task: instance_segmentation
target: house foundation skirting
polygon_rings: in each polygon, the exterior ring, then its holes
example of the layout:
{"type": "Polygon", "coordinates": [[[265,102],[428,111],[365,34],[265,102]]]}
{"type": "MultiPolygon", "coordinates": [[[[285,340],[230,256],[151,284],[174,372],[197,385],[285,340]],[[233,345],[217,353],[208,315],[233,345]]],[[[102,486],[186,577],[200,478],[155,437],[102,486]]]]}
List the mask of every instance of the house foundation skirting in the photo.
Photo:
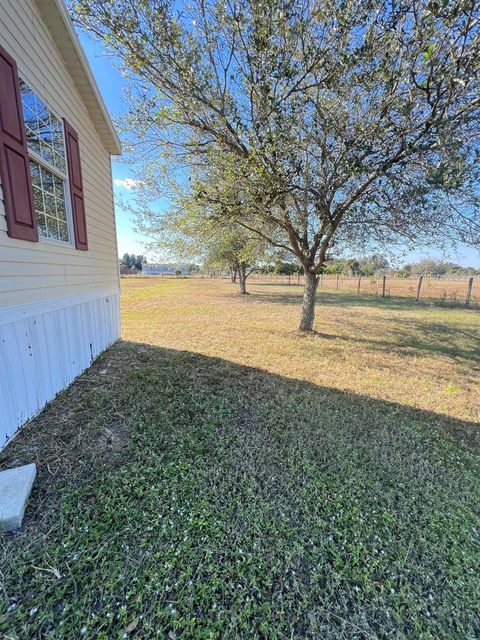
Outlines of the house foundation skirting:
{"type": "Polygon", "coordinates": [[[0,308],[0,450],[7,444],[21,426],[41,411],[43,407],[90,365],[99,354],[120,337],[119,289],[110,289],[28,304],[0,308]]]}

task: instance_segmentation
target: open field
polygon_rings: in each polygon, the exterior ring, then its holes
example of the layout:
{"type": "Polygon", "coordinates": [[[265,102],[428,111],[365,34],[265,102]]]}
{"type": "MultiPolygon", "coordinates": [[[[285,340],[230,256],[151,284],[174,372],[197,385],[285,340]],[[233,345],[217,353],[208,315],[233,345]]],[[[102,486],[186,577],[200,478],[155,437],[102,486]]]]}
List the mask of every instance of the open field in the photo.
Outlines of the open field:
{"type": "MultiPolygon", "coordinates": [[[[480,276],[461,276],[457,278],[438,278],[426,275],[422,276],[421,283],[419,277],[402,278],[388,275],[385,279],[385,288],[382,276],[350,276],[326,274],[320,276],[319,293],[323,291],[334,291],[399,299],[405,298],[415,302],[417,298],[421,301],[438,306],[480,308],[480,276]]],[[[290,276],[283,274],[270,274],[252,273],[249,278],[249,282],[280,285],[303,285],[304,277],[298,273],[290,276]]],[[[195,274],[190,278],[210,279],[209,274],[195,274]]],[[[130,278],[140,278],[145,277],[141,272],[125,277],[130,278]]],[[[165,277],[169,278],[173,276],[151,276],[147,273],[146,277],[165,277]]],[[[229,278],[224,274],[221,278],[229,278]]]]}
{"type": "Polygon", "coordinates": [[[123,281],[123,338],[132,341],[144,341],[158,346],[190,351],[221,358],[281,375],[331,387],[475,421],[480,420],[480,397],[478,391],[480,367],[480,314],[473,310],[439,309],[402,300],[380,299],[343,292],[319,292],[316,329],[328,336],[324,339],[299,338],[292,335],[298,324],[301,287],[253,282],[249,285],[250,296],[237,296],[237,287],[224,280],[137,278],[123,281]]]}
{"type": "Polygon", "coordinates": [[[363,639],[378,638],[472,639],[480,636],[480,393],[480,315],[477,311],[441,308],[342,292],[320,292],[316,337],[296,336],[301,287],[256,282],[249,296],[238,297],[235,286],[222,280],[135,278],[123,280],[123,342],[112,348],[22,432],[0,459],[5,466],[38,460],[39,478],[23,531],[1,540],[0,632],[7,638],[167,638],[363,639]]]}

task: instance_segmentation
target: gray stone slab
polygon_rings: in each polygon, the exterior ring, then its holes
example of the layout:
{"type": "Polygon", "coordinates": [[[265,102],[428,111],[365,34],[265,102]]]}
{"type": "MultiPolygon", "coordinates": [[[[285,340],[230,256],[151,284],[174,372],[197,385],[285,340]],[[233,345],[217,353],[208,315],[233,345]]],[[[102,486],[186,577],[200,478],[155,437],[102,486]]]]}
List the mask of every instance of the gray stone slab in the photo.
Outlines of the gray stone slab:
{"type": "Polygon", "coordinates": [[[34,463],[11,469],[0,471],[0,531],[13,531],[21,526],[22,521],[26,505],[36,474],[36,466],[34,463]]]}

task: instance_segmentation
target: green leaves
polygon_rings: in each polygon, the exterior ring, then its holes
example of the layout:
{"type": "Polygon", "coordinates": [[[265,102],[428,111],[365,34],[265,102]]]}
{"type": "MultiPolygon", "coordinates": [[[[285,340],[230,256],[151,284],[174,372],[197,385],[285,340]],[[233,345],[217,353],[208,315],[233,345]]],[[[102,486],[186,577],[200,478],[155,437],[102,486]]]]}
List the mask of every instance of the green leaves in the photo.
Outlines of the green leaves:
{"type": "MultiPolygon", "coordinates": [[[[479,242],[480,202],[476,180],[480,142],[480,6],[437,0],[407,1],[398,6],[376,0],[369,2],[318,2],[314,0],[273,0],[235,4],[214,0],[183,2],[135,0],[84,0],[77,3],[77,18],[85,28],[95,33],[131,73],[130,111],[124,121],[125,146],[149,177],[151,202],[168,195],[174,210],[183,197],[193,208],[206,210],[205,218],[227,227],[240,222],[275,248],[288,251],[305,266],[322,267],[333,245],[357,253],[360,246],[372,251],[396,244],[431,244],[442,248],[442,243],[479,242]],[[188,185],[188,175],[203,183],[202,198],[194,197],[188,185]],[[159,171],[159,159],[167,169],[159,171]]],[[[146,214],[151,205],[145,198],[138,203],[138,216],[145,228],[161,237],[162,222],[146,214]]],[[[195,244],[192,239],[182,238],[183,246],[195,244]]]]}
{"type": "Polygon", "coordinates": [[[431,61],[432,60],[432,56],[435,49],[435,45],[434,44],[430,44],[424,53],[425,58],[427,61],[431,61]]]}

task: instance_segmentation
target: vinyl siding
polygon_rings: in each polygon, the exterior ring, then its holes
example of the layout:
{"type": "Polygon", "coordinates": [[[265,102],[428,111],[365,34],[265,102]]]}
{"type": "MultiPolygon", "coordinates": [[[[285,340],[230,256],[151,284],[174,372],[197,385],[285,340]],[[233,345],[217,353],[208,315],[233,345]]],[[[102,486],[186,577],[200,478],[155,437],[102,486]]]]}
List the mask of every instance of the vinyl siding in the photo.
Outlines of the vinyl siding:
{"type": "Polygon", "coordinates": [[[120,333],[119,294],[117,288],[110,291],[90,292],[37,303],[29,303],[4,310],[0,309],[0,451],[23,424],[38,413],[58,392],[73,381],[75,377],[85,370],[100,353],[117,339],[120,333]]]}
{"type": "Polygon", "coordinates": [[[118,268],[110,157],[95,127],[75,85],[74,79],[70,76],[50,33],[42,19],[34,0],[1,0],[0,23],[0,43],[17,62],[19,74],[32,88],[58,115],[67,119],[78,133],[82,165],[86,218],[89,250],[85,252],[76,250],[73,245],[62,245],[42,240],[36,243],[8,238],[0,184],[0,307],[26,303],[118,287],[118,268]]]}

